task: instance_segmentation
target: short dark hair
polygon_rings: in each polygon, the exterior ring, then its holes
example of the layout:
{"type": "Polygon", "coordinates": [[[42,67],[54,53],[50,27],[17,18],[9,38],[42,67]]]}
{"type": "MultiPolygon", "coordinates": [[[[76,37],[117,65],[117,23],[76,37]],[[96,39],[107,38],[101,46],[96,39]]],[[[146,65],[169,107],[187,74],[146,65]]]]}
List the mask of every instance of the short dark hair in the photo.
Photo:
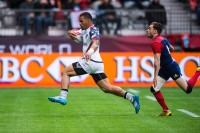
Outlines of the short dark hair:
{"type": "Polygon", "coordinates": [[[80,14],[80,17],[83,16],[88,19],[92,20],[92,15],[88,12],[84,12],[80,14]]]}
{"type": "Polygon", "coordinates": [[[150,24],[154,26],[152,27],[157,30],[158,34],[161,34],[162,30],[162,28],[163,28],[161,23],[157,22],[153,22],[150,24]]]}

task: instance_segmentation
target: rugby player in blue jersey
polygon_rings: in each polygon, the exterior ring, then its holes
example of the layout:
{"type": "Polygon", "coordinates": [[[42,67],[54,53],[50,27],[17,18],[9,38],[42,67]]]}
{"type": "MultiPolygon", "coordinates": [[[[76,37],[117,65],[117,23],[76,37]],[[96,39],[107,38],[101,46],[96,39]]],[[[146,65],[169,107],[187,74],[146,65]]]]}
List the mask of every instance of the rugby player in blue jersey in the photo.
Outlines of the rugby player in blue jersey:
{"type": "Polygon", "coordinates": [[[167,80],[171,77],[182,90],[188,94],[191,93],[194,86],[197,80],[200,75],[200,67],[197,67],[197,69],[194,75],[187,81],[183,78],[180,69],[179,65],[172,59],[170,52],[170,50],[173,50],[174,48],[167,39],[160,35],[162,30],[162,24],[157,22],[152,22],[148,28],[147,31],[147,36],[153,40],[151,44],[151,47],[153,51],[154,55],[154,73],[153,84],[150,89],[151,91],[154,95],[158,102],[161,106],[163,110],[161,114],[158,116],[171,116],[172,114],[165,102],[164,97],[161,92],[160,90],[167,80]]]}

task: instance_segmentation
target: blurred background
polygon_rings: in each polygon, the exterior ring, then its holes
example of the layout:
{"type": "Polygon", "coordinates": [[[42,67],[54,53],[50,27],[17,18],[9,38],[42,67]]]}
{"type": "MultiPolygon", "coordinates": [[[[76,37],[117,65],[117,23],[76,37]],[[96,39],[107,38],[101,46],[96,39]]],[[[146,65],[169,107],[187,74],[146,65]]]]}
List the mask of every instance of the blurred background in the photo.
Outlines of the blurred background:
{"type": "Polygon", "coordinates": [[[184,49],[191,48],[196,51],[200,47],[198,43],[198,36],[200,32],[200,4],[199,0],[129,0],[14,0],[0,0],[0,36],[33,36],[37,35],[54,36],[66,36],[66,31],[70,29],[79,28],[79,24],[77,18],[80,13],[84,11],[89,11],[93,16],[95,25],[99,27],[101,35],[112,36],[142,36],[146,34],[146,30],[150,22],[155,21],[161,22],[164,26],[163,34],[169,38],[176,45],[177,51],[184,49]]]}
{"type": "Polygon", "coordinates": [[[164,26],[163,34],[167,36],[177,46],[177,50],[182,50],[182,48],[193,48],[193,50],[199,50],[198,40],[198,36],[200,32],[200,4],[199,0],[126,0],[14,0],[0,0],[0,36],[23,36],[32,35],[61,36],[66,36],[66,31],[70,29],[79,28],[79,24],[77,20],[79,14],[84,11],[89,11],[93,16],[95,25],[99,28],[101,35],[112,36],[140,36],[146,34],[146,30],[150,22],[155,21],[161,22],[164,26]]]}

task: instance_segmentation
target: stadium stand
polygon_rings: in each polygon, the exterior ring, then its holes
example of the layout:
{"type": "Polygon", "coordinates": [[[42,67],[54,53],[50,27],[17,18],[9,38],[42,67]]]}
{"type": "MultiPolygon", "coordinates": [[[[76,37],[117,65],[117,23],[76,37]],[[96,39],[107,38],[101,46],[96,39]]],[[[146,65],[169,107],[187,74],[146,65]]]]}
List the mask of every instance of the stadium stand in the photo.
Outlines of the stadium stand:
{"type": "MultiPolygon", "coordinates": [[[[196,0],[187,0],[190,2],[183,2],[179,0],[160,0],[160,3],[165,6],[167,15],[167,24],[165,29],[164,34],[200,34],[200,27],[197,23],[197,16],[195,12],[193,12],[193,11],[195,4],[194,4],[196,0]]],[[[128,8],[122,7],[116,10],[117,14],[122,20],[122,25],[120,31],[122,32],[120,32],[122,36],[139,35],[145,35],[146,33],[146,29],[148,25],[147,21],[145,17],[145,12],[146,8],[149,4],[149,0],[143,0],[142,7],[140,3],[139,5],[141,6],[132,6],[128,8]]],[[[8,7],[4,1],[0,1],[0,36],[22,36],[23,34],[23,29],[19,24],[18,16],[17,15],[18,13],[23,11],[24,10],[19,10],[16,8],[12,8],[8,7]]],[[[65,35],[66,31],[68,28],[69,23],[68,23],[67,19],[69,19],[71,10],[67,9],[60,11],[55,5],[51,10],[47,10],[52,13],[54,20],[54,24],[49,26],[48,27],[47,32],[48,30],[47,35],[52,36],[61,36],[65,35]]],[[[95,8],[93,8],[96,14],[100,13],[98,12],[100,11],[95,11],[95,8]]],[[[92,4],[90,4],[90,8],[92,8],[92,4]]],[[[87,10],[86,7],[85,10],[87,10]]]]}

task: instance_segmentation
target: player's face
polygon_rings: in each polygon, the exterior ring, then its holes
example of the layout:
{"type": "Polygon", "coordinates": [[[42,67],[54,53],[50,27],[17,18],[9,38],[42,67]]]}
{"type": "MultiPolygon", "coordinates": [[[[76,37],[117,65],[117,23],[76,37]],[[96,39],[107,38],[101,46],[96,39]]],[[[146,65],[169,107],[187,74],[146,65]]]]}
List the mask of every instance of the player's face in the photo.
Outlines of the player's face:
{"type": "Polygon", "coordinates": [[[79,22],[81,29],[85,30],[86,29],[89,27],[89,21],[91,21],[83,16],[82,16],[80,17],[79,18],[79,22]]]}
{"type": "Polygon", "coordinates": [[[150,25],[147,30],[147,37],[149,38],[153,38],[154,37],[155,29],[154,30],[153,25],[150,25]]]}

